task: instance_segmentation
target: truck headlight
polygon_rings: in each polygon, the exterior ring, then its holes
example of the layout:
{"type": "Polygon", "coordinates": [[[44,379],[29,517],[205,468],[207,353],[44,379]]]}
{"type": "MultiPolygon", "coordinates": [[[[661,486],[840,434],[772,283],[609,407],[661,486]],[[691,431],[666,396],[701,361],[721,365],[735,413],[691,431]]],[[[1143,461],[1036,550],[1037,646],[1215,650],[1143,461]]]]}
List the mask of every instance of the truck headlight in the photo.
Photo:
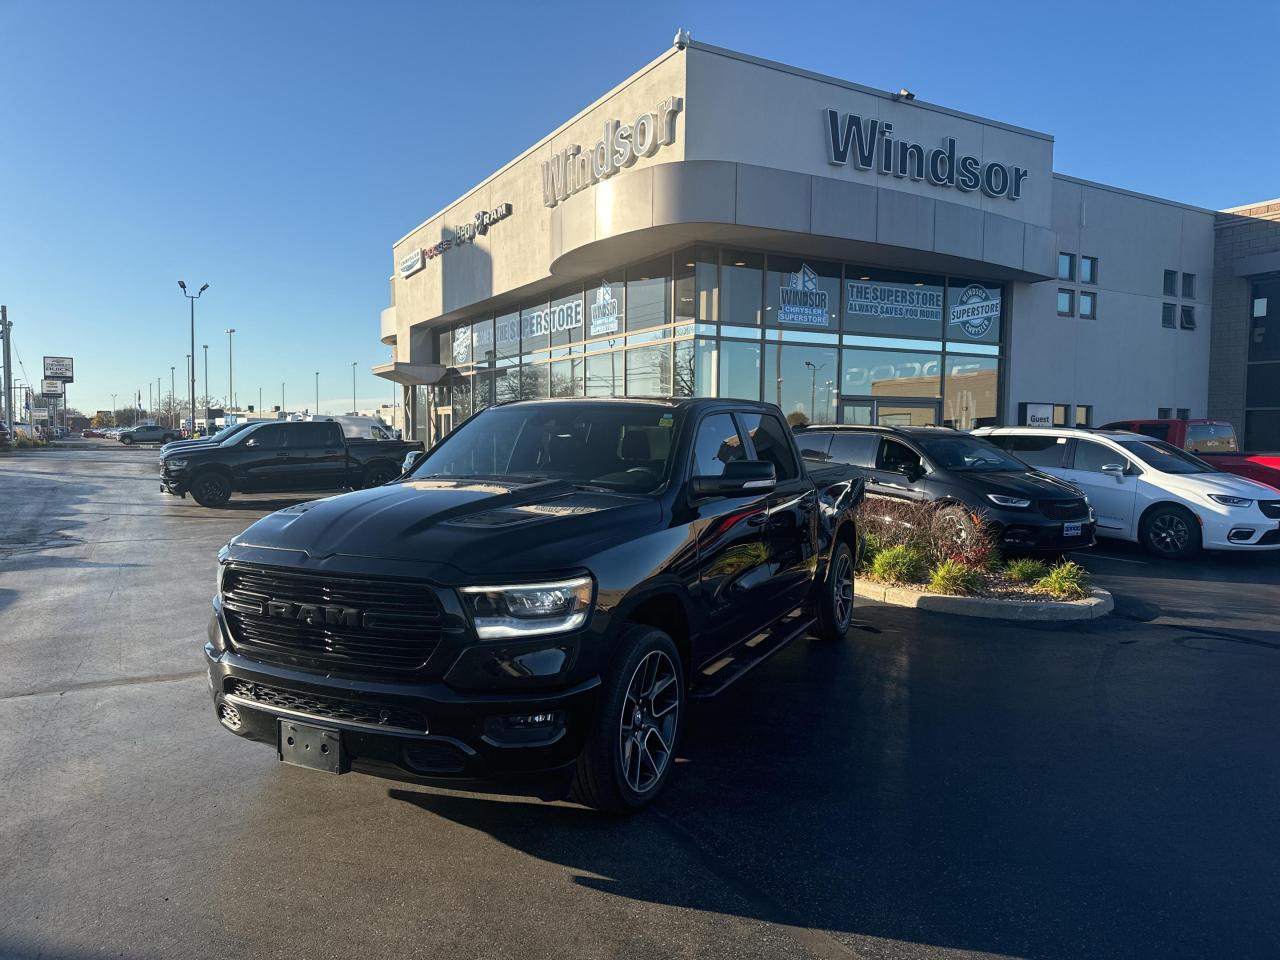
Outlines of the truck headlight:
{"type": "Polygon", "coordinates": [[[1026,508],[1030,506],[1032,500],[1008,496],[993,494],[986,495],[990,501],[999,506],[1010,508],[1026,508]]]}
{"type": "Polygon", "coordinates": [[[584,576],[560,581],[523,584],[463,587],[460,591],[469,604],[479,639],[517,638],[576,630],[585,623],[590,613],[593,590],[592,577],[584,576]]]}
{"type": "Polygon", "coordinates": [[[1251,506],[1255,502],[1251,499],[1228,495],[1214,494],[1207,494],[1211,499],[1218,503],[1226,506],[1244,508],[1251,506]]]}
{"type": "Polygon", "coordinates": [[[188,464],[188,461],[183,459],[168,459],[163,462],[165,467],[170,470],[181,470],[186,468],[188,464]]]}

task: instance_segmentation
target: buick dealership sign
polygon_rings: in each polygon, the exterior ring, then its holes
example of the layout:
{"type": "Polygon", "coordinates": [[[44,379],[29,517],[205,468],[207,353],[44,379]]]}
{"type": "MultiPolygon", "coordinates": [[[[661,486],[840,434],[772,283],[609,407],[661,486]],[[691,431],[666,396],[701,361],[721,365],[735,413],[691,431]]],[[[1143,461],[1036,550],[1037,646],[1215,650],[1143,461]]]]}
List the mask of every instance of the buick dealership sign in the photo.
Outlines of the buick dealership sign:
{"type": "Polygon", "coordinates": [[[653,156],[661,147],[675,143],[675,117],[683,108],[683,98],[672,96],[661,101],[654,110],[640,114],[630,125],[611,118],[603,124],[602,137],[592,146],[585,149],[576,143],[555,153],[542,167],[544,202],[547,207],[554,207],[563,200],[633,165],[638,158],[653,156]]]}
{"type": "Polygon", "coordinates": [[[72,357],[43,356],[43,375],[44,379],[60,380],[66,382],[74,382],[74,362],[72,357]]]}
{"type": "Polygon", "coordinates": [[[886,176],[925,182],[940,188],[953,188],[962,192],[980,191],[990,198],[1004,197],[1014,202],[1021,198],[1030,171],[1025,168],[958,152],[956,139],[949,137],[942,138],[941,146],[929,148],[921,144],[895,137],[893,122],[825,109],[823,116],[829,162],[835,166],[848,166],[886,176]]]}

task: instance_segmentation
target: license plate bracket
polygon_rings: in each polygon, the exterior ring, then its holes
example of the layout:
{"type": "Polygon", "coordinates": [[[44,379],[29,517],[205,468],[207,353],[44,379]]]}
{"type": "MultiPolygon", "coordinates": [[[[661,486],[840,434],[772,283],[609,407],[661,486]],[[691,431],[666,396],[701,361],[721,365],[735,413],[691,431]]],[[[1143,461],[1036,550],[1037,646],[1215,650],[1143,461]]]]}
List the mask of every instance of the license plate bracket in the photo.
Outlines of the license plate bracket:
{"type": "Polygon", "coordinates": [[[348,773],[349,763],[344,751],[340,731],[280,718],[278,722],[278,756],[282,762],[333,774],[348,773]]]}
{"type": "Polygon", "coordinates": [[[1063,538],[1074,538],[1082,536],[1083,522],[1063,523],[1063,538]]]}

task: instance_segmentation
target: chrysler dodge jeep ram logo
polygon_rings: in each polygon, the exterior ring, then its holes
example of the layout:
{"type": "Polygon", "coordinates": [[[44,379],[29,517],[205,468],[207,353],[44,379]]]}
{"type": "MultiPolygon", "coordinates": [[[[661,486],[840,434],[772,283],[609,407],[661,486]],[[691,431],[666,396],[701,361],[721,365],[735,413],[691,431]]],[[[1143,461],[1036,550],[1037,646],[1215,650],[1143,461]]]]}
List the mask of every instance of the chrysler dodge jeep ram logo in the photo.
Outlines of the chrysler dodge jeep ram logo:
{"type": "Polygon", "coordinates": [[[296,620],[314,626],[359,626],[361,622],[361,611],[353,608],[332,605],[300,604],[287,601],[269,600],[266,606],[266,612],[268,617],[296,620]]]}

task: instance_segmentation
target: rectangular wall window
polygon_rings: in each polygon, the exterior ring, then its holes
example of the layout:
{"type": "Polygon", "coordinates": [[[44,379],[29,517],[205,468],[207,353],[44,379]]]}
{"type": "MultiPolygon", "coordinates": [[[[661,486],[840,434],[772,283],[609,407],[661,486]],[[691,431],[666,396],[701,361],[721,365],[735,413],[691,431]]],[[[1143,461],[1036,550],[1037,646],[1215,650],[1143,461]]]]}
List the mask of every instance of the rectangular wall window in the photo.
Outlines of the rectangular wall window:
{"type": "Polygon", "coordinates": [[[1167,303],[1162,303],[1162,326],[1171,329],[1176,328],[1177,304],[1167,303]]]}
{"type": "Polygon", "coordinates": [[[684,320],[709,323],[716,321],[717,267],[717,248],[700,246],[677,252],[675,256],[675,316],[677,323],[684,320]]]}
{"type": "Polygon", "coordinates": [[[764,257],[758,254],[724,250],[720,273],[721,291],[721,323],[742,326],[760,326],[762,308],[762,280],[764,257]]]}
{"type": "Polygon", "coordinates": [[[761,345],[757,343],[747,343],[732,341],[722,341],[720,345],[719,370],[719,397],[727,398],[757,400],[761,399],[761,345]]]}
{"type": "Polygon", "coordinates": [[[778,405],[793,426],[798,423],[834,424],[838,393],[838,353],[836,349],[810,346],[784,346],[780,343],[770,343],[765,345],[765,399],[778,405]]]}
{"type": "Polygon", "coordinates": [[[1177,289],[1178,275],[1177,271],[1171,270],[1164,270],[1163,275],[1163,292],[1164,296],[1173,297],[1177,297],[1177,289]]]}
{"type": "Polygon", "coordinates": [[[506,361],[515,361],[520,355],[520,324],[518,311],[498,316],[495,320],[495,333],[494,340],[496,360],[500,366],[506,361]]]}
{"type": "Polygon", "coordinates": [[[625,352],[626,370],[626,395],[630,397],[669,397],[673,391],[672,376],[672,349],[669,341],[652,345],[629,349],[625,352]]]}
{"type": "Polygon", "coordinates": [[[1054,404],[1053,413],[1054,426],[1059,427],[1064,427],[1068,426],[1068,406],[1064,404],[1054,404]]]}
{"type": "Polygon", "coordinates": [[[665,325],[670,322],[670,299],[669,257],[661,257],[627,269],[627,302],[626,331],[631,332],[665,325]]]}
{"type": "Polygon", "coordinates": [[[1069,253],[1061,252],[1058,255],[1058,279],[1066,281],[1075,281],[1075,255],[1069,253]]]}
{"type": "Polygon", "coordinates": [[[841,268],[838,264],[812,260],[769,255],[765,283],[765,322],[767,326],[799,330],[837,331],[839,326],[841,268]]]}
{"type": "Polygon", "coordinates": [[[1157,419],[1171,419],[1172,408],[1163,407],[1159,407],[1157,411],[1157,419]]]}
{"type": "Polygon", "coordinates": [[[1196,329],[1195,309],[1193,306],[1183,305],[1181,311],[1180,325],[1182,329],[1192,330],[1196,329]]]}
{"type": "Polygon", "coordinates": [[[1196,278],[1195,274],[1183,272],[1182,277],[1182,297],[1188,299],[1194,299],[1196,295],[1195,292],[1196,278]]]}
{"type": "Polygon", "coordinates": [[[1096,257],[1081,256],[1080,261],[1080,282],[1088,284],[1092,284],[1096,285],[1098,282],[1097,276],[1098,262],[1096,257]]]}
{"type": "Polygon", "coordinates": [[[585,357],[585,392],[587,396],[624,396],[623,368],[624,364],[622,350],[585,357]]]}
{"type": "Polygon", "coordinates": [[[942,278],[846,266],[842,305],[844,331],[855,333],[940,340],[943,334],[944,300],[944,282],[942,278]]]}
{"type": "Polygon", "coordinates": [[[1177,408],[1177,419],[1182,420],[1186,420],[1190,418],[1190,408],[1177,408]]]}
{"type": "Polygon", "coordinates": [[[1079,315],[1081,319],[1095,319],[1097,298],[1095,293],[1088,291],[1080,291],[1078,295],[1079,301],[1079,315]]]}
{"type": "Polygon", "coordinates": [[[1059,289],[1057,293],[1057,316],[1070,317],[1074,315],[1074,292],[1069,289],[1059,289]]]}
{"type": "Polygon", "coordinates": [[[522,351],[527,364],[531,353],[548,349],[550,345],[550,328],[548,318],[549,309],[547,301],[525,307],[521,312],[522,351]]]}
{"type": "Polygon", "coordinates": [[[550,343],[553,348],[552,356],[561,356],[569,351],[553,349],[559,347],[565,347],[582,341],[585,321],[582,287],[578,286],[568,290],[559,291],[551,300],[548,313],[548,323],[550,330],[550,343]]]}
{"type": "Polygon", "coordinates": [[[943,424],[962,430],[969,430],[977,427],[998,425],[999,358],[988,356],[964,356],[948,353],[945,360],[943,424]]]}
{"type": "Polygon", "coordinates": [[[896,397],[940,397],[941,356],[935,353],[852,349],[846,349],[842,351],[843,366],[840,392],[847,396],[896,397]]]}
{"type": "Polygon", "coordinates": [[[1075,408],[1075,426],[1078,428],[1087,428],[1092,426],[1092,405],[1083,405],[1077,404],[1075,408]]]}

